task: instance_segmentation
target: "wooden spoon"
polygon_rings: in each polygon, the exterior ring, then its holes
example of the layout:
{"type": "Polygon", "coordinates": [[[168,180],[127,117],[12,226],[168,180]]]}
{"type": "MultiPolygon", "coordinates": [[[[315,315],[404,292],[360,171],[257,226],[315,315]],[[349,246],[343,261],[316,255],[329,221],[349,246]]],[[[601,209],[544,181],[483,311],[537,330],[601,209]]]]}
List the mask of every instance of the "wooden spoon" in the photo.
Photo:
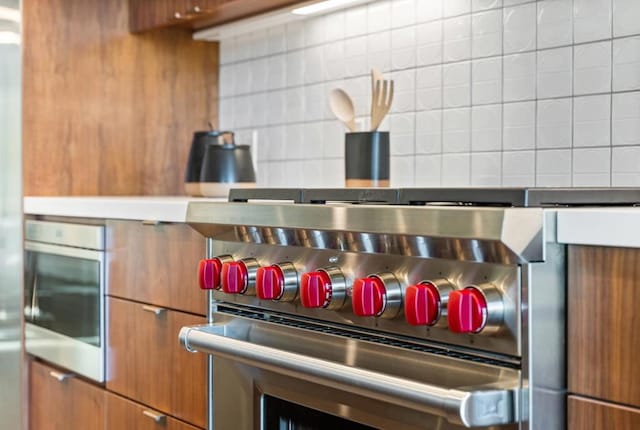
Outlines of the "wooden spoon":
{"type": "Polygon", "coordinates": [[[349,95],[341,89],[335,89],[331,91],[329,100],[331,109],[336,118],[343,122],[348,129],[352,132],[356,132],[355,115],[355,111],[353,103],[349,95]]]}

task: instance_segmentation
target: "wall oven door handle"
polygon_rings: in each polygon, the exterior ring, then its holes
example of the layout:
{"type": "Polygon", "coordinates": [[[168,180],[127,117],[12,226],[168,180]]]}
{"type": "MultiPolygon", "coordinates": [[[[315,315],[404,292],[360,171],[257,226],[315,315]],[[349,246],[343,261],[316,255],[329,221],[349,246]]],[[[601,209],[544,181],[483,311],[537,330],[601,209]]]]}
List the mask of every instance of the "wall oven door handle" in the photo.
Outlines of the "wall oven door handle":
{"type": "Polygon", "coordinates": [[[222,323],[182,328],[179,335],[180,342],[190,352],[203,352],[214,356],[233,360],[250,366],[336,388],[446,418],[449,422],[468,427],[480,427],[512,423],[517,421],[516,410],[516,398],[519,388],[515,386],[489,386],[454,389],[432,385],[379,372],[351,366],[258,344],[232,337],[233,329],[227,330],[229,324],[222,323]]]}

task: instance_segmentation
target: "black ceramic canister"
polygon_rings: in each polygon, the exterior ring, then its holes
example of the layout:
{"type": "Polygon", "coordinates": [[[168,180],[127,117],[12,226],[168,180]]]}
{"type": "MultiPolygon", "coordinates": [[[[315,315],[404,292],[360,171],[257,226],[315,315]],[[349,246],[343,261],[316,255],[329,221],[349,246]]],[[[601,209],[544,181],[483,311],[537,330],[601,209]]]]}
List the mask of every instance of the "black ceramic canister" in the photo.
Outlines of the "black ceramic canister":
{"type": "Polygon", "coordinates": [[[347,133],[345,136],[345,173],[346,179],[345,183],[346,187],[389,187],[390,160],[389,143],[390,138],[388,131],[371,131],[369,132],[359,132],[347,133]]]}

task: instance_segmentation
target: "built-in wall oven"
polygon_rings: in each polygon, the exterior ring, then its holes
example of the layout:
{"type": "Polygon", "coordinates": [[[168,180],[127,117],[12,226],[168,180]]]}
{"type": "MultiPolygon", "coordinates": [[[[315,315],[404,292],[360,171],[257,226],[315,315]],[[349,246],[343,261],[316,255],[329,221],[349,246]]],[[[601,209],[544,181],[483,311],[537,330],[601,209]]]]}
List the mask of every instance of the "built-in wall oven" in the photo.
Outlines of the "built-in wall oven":
{"type": "Polygon", "coordinates": [[[104,298],[105,280],[105,239],[104,226],[43,221],[30,219],[25,221],[25,282],[24,295],[25,347],[27,352],[78,374],[102,383],[105,378],[105,302],[104,298]]]}

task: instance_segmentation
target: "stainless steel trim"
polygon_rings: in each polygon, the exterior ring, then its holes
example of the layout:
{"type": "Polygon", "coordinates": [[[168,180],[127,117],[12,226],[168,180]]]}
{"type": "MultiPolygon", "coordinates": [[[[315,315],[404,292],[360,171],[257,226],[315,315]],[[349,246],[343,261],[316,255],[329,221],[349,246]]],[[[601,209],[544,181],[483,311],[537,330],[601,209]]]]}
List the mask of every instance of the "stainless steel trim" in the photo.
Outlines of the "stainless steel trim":
{"type": "Polygon", "coordinates": [[[256,282],[257,270],[260,266],[257,260],[253,258],[245,258],[238,261],[242,262],[245,266],[247,271],[247,277],[245,289],[240,293],[243,295],[256,296],[256,282]]]}
{"type": "Polygon", "coordinates": [[[402,290],[399,280],[391,273],[380,273],[368,275],[377,278],[383,282],[386,291],[384,307],[381,313],[377,317],[389,319],[392,319],[399,315],[402,309],[403,299],[402,290]]]}
{"type": "Polygon", "coordinates": [[[143,305],[142,308],[145,311],[149,312],[154,313],[156,317],[158,317],[164,314],[167,310],[167,309],[160,307],[153,306],[149,305],[143,305]]]}
{"type": "Polygon", "coordinates": [[[25,348],[27,352],[70,370],[98,382],[105,382],[104,372],[105,364],[104,345],[105,341],[104,336],[101,340],[101,348],[38,326],[31,323],[25,323],[25,348]]]}
{"type": "Polygon", "coordinates": [[[483,327],[480,331],[483,335],[495,333],[501,330],[504,323],[504,318],[505,306],[499,289],[493,283],[483,283],[485,284],[470,285],[465,288],[474,288],[482,293],[486,301],[487,307],[487,319],[483,327]]]}
{"type": "Polygon", "coordinates": [[[331,282],[332,289],[331,290],[331,299],[325,308],[328,310],[340,310],[345,304],[347,296],[347,288],[348,290],[347,282],[340,268],[332,266],[333,267],[322,268],[317,270],[324,272],[328,275],[331,282]]]}
{"type": "Polygon", "coordinates": [[[284,278],[282,292],[281,296],[276,299],[277,301],[286,302],[290,302],[295,300],[298,294],[298,287],[299,283],[298,274],[297,270],[294,264],[289,262],[284,262],[275,264],[282,272],[284,278]]]}
{"type": "Polygon", "coordinates": [[[155,423],[161,424],[165,422],[166,420],[166,415],[163,414],[155,411],[145,409],[144,411],[143,409],[143,415],[147,417],[152,419],[155,423]]]}
{"type": "Polygon", "coordinates": [[[421,281],[420,284],[426,284],[428,283],[433,285],[437,288],[440,298],[440,306],[438,311],[438,315],[436,321],[432,326],[444,327],[448,326],[447,318],[448,314],[448,308],[449,294],[456,289],[454,285],[447,279],[438,279],[430,280],[426,279],[421,281]]]}
{"type": "Polygon", "coordinates": [[[100,226],[68,223],[61,223],[45,221],[29,220],[25,220],[25,240],[29,240],[54,244],[70,246],[81,248],[100,250],[105,250],[105,241],[104,226],[100,226]]]}
{"type": "Polygon", "coordinates": [[[55,371],[51,371],[50,370],[49,375],[55,379],[60,382],[64,382],[67,380],[76,376],[74,373],[64,373],[55,371]]]}
{"type": "MultiPolygon", "coordinates": [[[[266,227],[280,227],[304,231],[357,232],[382,236],[405,236],[458,241],[454,245],[469,252],[460,255],[460,259],[481,260],[486,253],[491,258],[523,263],[543,260],[543,210],[539,208],[433,207],[357,205],[334,204],[326,205],[298,204],[189,202],[186,221],[206,236],[210,237],[240,228],[259,229],[266,227]]],[[[387,252],[386,245],[373,247],[369,252],[387,252]]],[[[369,238],[366,243],[376,242],[375,238],[369,238]]],[[[410,252],[421,251],[412,248],[410,252]]],[[[305,245],[293,243],[289,245],[305,245]]]]}
{"type": "Polygon", "coordinates": [[[25,242],[25,250],[28,251],[38,252],[50,254],[97,261],[102,261],[103,251],[98,251],[86,249],[55,245],[43,243],[29,242],[25,242]]]}
{"type": "Polygon", "coordinates": [[[509,379],[506,386],[496,385],[472,387],[449,388],[420,382],[363,368],[326,360],[234,338],[239,332],[250,331],[251,327],[238,327],[231,323],[223,323],[181,328],[179,336],[180,342],[189,351],[199,351],[254,367],[312,382],[401,406],[425,413],[440,416],[455,424],[461,424],[468,427],[477,427],[506,424],[519,421],[514,413],[514,392],[520,390],[515,381],[509,379]]]}

